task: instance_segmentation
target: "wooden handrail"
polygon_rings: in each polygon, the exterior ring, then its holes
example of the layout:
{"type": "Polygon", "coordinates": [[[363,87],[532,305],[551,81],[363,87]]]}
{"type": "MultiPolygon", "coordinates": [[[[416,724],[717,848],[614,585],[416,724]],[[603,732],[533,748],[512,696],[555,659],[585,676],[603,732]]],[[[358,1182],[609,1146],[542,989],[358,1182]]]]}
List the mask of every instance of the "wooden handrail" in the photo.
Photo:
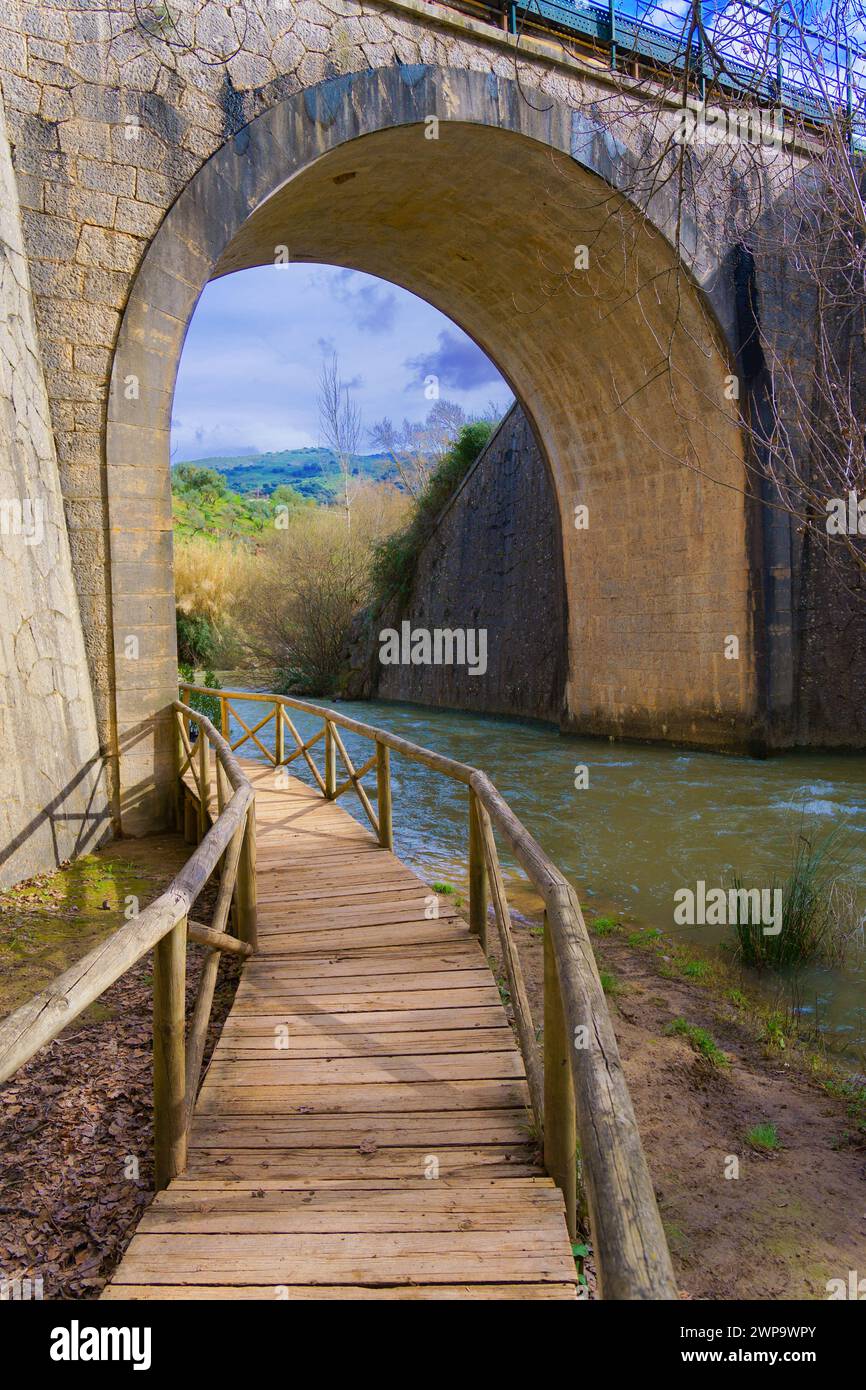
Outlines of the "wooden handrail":
{"type": "MultiPolygon", "coordinates": [[[[378,741],[391,750],[400,753],[467,786],[475,769],[463,763],[420,746],[387,731],[364,723],[330,708],[292,697],[266,693],[219,689],[185,683],[180,686],[182,691],[215,697],[219,702],[240,700],[255,702],[277,703],[324,719],[332,725],[349,730],[373,741],[378,741]]],[[[244,740],[240,740],[235,747],[239,747],[244,740]]]]}
{"type": "Polygon", "coordinates": [[[227,743],[206,716],[177,701],[172,707],[181,720],[195,721],[200,734],[194,746],[182,735],[177,765],[182,772],[188,768],[201,798],[198,819],[201,841],[168,888],[156,900],[0,1023],[0,1083],[7,1080],[44,1045],[50,1042],[149,951],[154,950],[154,1134],[157,1187],[163,1186],[184,1167],[188,1124],[197,1082],[220,951],[232,948],[225,930],[233,888],[236,884],[242,942],[236,942],[238,956],[247,956],[255,945],[254,790],[227,743]],[[213,927],[194,927],[193,934],[210,948],[205,961],[187,1053],[184,1030],[187,923],[192,906],[222,859],[223,867],[213,927]],[[215,749],[220,810],[210,826],[208,745],[215,749]],[[222,778],[232,793],[226,802],[222,778]]]}
{"type": "MultiPolygon", "coordinates": [[[[485,945],[488,887],[492,888],[494,911],[503,941],[506,965],[516,995],[518,1031],[537,1119],[545,1134],[545,1155],[549,1171],[563,1188],[570,1224],[574,1221],[576,1164],[575,1127],[583,1183],[598,1264],[600,1296],[611,1299],[676,1299],[677,1293],[670,1256],[618,1050],[614,1030],[577,895],[483,772],[332,709],[291,697],[184,685],[182,689],[220,699],[223,716],[229,700],[261,701],[307,712],[324,721],[326,756],[324,777],[315,769],[324,796],[336,795],[335,760],[337,747],[345,751],[336,727],[347,729],[465,785],[469,792],[470,925],[485,945]],[[540,1083],[525,991],[520,988],[519,962],[511,949],[509,917],[492,829],[499,831],[545,905],[545,1078],[540,1083]]],[[[390,839],[390,780],[378,787],[379,827],[386,804],[390,839]]]]}

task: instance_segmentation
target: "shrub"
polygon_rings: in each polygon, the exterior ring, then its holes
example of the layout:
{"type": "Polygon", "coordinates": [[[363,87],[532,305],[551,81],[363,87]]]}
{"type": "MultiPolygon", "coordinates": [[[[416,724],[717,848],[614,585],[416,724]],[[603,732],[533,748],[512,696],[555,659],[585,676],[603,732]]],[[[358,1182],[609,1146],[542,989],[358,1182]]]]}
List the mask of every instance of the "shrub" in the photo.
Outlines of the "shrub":
{"type": "Polygon", "coordinates": [[[230,665],[242,641],[237,622],[239,601],[255,563],[255,555],[244,545],[194,538],[175,540],[174,561],[179,660],[197,667],[221,664],[230,665]]]}
{"type": "Polygon", "coordinates": [[[373,548],[405,515],[406,499],[393,488],[374,484],[361,487],[352,502],[350,527],[343,509],[319,506],[289,518],[288,526],[269,535],[249,573],[238,611],[246,642],[254,655],[280,674],[276,684],[285,693],[332,695],[339,690],[349,629],[356,610],[371,599],[370,573],[373,548]]]}
{"type": "Polygon", "coordinates": [[[190,667],[203,667],[214,663],[218,646],[218,637],[207,618],[197,613],[186,613],[177,609],[176,617],[178,654],[179,662],[190,667]]]}
{"type": "Polygon", "coordinates": [[[376,548],[373,565],[373,584],[376,602],[380,607],[394,597],[404,602],[409,597],[419,555],[434,528],[437,518],[492,436],[494,424],[483,419],[463,426],[454,444],[447,451],[426,486],[418,496],[413,516],[408,526],[381,542],[376,548]]]}
{"type": "MultiPolygon", "coordinates": [[[[215,696],[192,692],[186,702],[192,708],[206,716],[219,732],[221,717],[221,704],[219,699],[215,696]]],[[[179,683],[200,684],[215,689],[221,689],[221,683],[212,669],[204,669],[201,681],[197,680],[196,668],[182,661],[179,665],[179,683]]]]}
{"type": "MultiPolygon", "coordinates": [[[[844,844],[842,828],[835,826],[821,833],[807,833],[802,827],[796,838],[791,871],[782,885],[782,924],[780,932],[768,935],[760,921],[752,921],[751,902],[745,920],[733,924],[738,952],[745,964],[760,968],[785,968],[816,961],[837,965],[843,961],[852,942],[862,931],[854,888],[843,878],[844,844]]],[[[731,887],[741,891],[745,885],[739,876],[733,876],[731,887]]]]}

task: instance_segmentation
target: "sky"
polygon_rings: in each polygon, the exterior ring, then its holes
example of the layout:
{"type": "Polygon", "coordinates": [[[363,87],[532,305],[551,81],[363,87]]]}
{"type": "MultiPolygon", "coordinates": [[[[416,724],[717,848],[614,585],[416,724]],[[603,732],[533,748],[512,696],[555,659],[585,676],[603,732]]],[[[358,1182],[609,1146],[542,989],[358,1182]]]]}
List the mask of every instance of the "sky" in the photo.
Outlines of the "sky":
{"type": "Polygon", "coordinates": [[[492,401],[503,411],[511,401],[511,392],[489,359],[462,331],[430,305],[398,287],[362,273],[329,266],[286,265],[244,270],[208,284],[193,316],[181,358],[172,414],[172,460],[178,462],[213,456],[275,451],[321,445],[317,400],[322,359],[338,352],[341,375],[351,386],[365,425],[361,452],[374,452],[367,430],[386,415],[398,426],[404,418],[423,421],[432,403],[424,395],[425,377],[438,376],[441,396],[458,401],[470,413],[483,413],[492,401]]]}

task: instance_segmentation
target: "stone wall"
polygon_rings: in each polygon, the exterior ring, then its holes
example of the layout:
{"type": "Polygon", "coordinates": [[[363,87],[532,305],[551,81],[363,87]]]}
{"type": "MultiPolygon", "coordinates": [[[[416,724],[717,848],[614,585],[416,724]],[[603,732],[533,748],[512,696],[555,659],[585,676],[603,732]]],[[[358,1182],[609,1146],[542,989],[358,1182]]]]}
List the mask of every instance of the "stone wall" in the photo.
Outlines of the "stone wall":
{"type": "Polygon", "coordinates": [[[0,888],[91,848],[110,831],[108,804],[44,380],[31,300],[28,264],[24,250],[16,188],[0,100],[0,612],[0,856],[0,888]]]}
{"type": "MultiPolygon", "coordinates": [[[[564,699],[569,622],[581,632],[590,624],[609,632],[611,645],[620,640],[626,659],[644,666],[668,646],[644,616],[629,634],[616,619],[617,593],[594,591],[590,601],[567,612],[559,519],[553,486],[533,434],[519,406],[515,405],[445,510],[419,558],[409,598],[359,618],[348,654],[351,695],[542,719],[579,734],[612,733],[607,709],[603,729],[569,712],[564,699]],[[490,652],[487,677],[470,677],[464,669],[379,663],[380,633],[407,620],[416,628],[487,626],[490,652]]],[[[753,730],[753,751],[777,751],[793,747],[861,749],[866,741],[866,709],[860,695],[866,680],[866,644],[862,640],[866,595],[860,569],[827,563],[827,552],[812,541],[798,544],[788,515],[768,513],[789,583],[791,606],[767,614],[760,597],[760,558],[752,581],[760,650],[776,641],[778,690],[769,691],[753,730]]],[[[704,535],[700,510],[683,520],[693,533],[692,549],[672,555],[664,573],[639,555],[622,554],[620,592],[629,593],[639,582],[635,566],[645,566],[643,583],[659,593],[661,614],[686,588],[712,602],[712,545],[707,542],[703,570],[684,560],[704,535]]],[[[694,743],[693,730],[676,722],[676,698],[673,690],[662,721],[655,728],[628,726],[627,735],[694,743]]],[[[614,497],[627,497],[633,467],[609,475],[606,485],[614,497]]],[[[728,742],[723,713],[715,709],[719,748],[728,742]]],[[[606,483],[585,475],[586,496],[606,483]]],[[[607,677],[615,662],[609,658],[604,670],[607,677]]]]}
{"type": "MultiPolygon", "coordinates": [[[[689,232],[686,274],[667,240],[677,212],[670,189],[660,188],[626,233],[606,209],[608,188],[627,189],[634,114],[624,98],[607,123],[593,103],[611,94],[605,62],[532,34],[516,40],[491,24],[425,0],[198,0],[177,6],[179,33],[166,33],[158,8],[128,0],[88,8],[58,0],[8,0],[0,13],[0,73],[93,700],[115,818],[132,834],[159,825],[168,808],[172,775],[168,710],[175,674],[168,438],[174,379],[183,338],[199,294],[212,275],[269,263],[291,228],[292,259],[330,261],[392,278],[450,314],[491,355],[520,394],[544,451],[559,516],[588,501],[595,520],[586,535],[561,527],[568,614],[564,700],[570,725],[609,733],[654,732],[713,745],[744,746],[761,714],[761,661],[773,667],[762,688],[779,684],[779,643],[763,654],[755,644],[758,598],[779,629],[791,582],[782,564],[767,564],[743,500],[744,458],[737,413],[722,391],[734,350],[736,320],[725,218],[746,187],[734,171],[689,232]],[[673,412],[667,383],[646,375],[676,309],[681,329],[672,367],[679,399],[673,412]],[[568,278],[580,243],[592,243],[594,256],[578,295],[568,278]],[[722,479],[714,495],[675,461],[688,458],[722,479]],[[721,656],[727,633],[740,636],[739,665],[721,656]],[[631,291],[634,270],[653,289],[643,304],[631,291]],[[441,139],[424,136],[431,113],[441,124],[441,139]],[[620,392],[633,396],[628,412],[616,408],[620,392]]],[[[526,662],[506,699],[552,713],[560,700],[559,675],[534,675],[526,662]]],[[[522,621],[492,552],[484,583],[522,621]]],[[[506,499],[489,496],[495,532],[506,499]]]]}
{"type": "Polygon", "coordinates": [[[567,661],[567,620],[560,526],[555,496],[542,458],[525,416],[516,405],[512,408],[442,514],[434,536],[421,553],[410,596],[404,603],[391,603],[375,622],[375,630],[353,648],[350,660],[365,676],[358,693],[431,705],[542,719],[558,724],[562,717],[567,661]],[[403,620],[426,629],[482,628],[487,634],[487,668],[484,674],[470,675],[467,666],[380,665],[378,631],[399,626],[403,620]]]}

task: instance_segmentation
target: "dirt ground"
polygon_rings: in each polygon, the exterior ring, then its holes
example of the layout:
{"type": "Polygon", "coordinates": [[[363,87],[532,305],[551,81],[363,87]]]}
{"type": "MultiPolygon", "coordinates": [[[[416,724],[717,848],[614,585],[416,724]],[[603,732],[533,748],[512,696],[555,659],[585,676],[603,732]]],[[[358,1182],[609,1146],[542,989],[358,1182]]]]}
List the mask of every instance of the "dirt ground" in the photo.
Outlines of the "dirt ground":
{"type": "MultiPolygon", "coordinates": [[[[737,988],[730,1003],[732,974],[722,965],[712,965],[701,980],[682,974],[699,957],[650,934],[645,944],[634,944],[634,927],[617,924],[605,935],[592,934],[599,969],[611,977],[607,993],[624,1066],[683,1298],[697,1299],[826,1299],[828,1279],[848,1279],[850,1269],[866,1276],[866,1128],[863,1105],[828,1093],[832,1073],[824,1064],[816,1065],[792,1039],[767,1044],[767,1028],[759,1010],[737,988]],[[711,1065],[684,1036],[665,1032],[676,1018],[705,1029],[729,1060],[728,1065],[711,1065]],[[745,1138],[756,1125],[775,1124],[780,1148],[770,1153],[757,1152],[745,1138]],[[738,1178],[724,1176],[735,1169],[731,1157],[738,1159],[738,1178]]],[[[535,1021],[542,1020],[543,941],[538,920],[515,917],[515,930],[535,1021]]]]}

